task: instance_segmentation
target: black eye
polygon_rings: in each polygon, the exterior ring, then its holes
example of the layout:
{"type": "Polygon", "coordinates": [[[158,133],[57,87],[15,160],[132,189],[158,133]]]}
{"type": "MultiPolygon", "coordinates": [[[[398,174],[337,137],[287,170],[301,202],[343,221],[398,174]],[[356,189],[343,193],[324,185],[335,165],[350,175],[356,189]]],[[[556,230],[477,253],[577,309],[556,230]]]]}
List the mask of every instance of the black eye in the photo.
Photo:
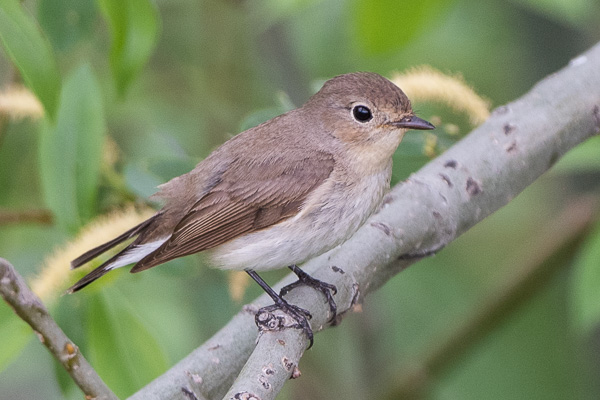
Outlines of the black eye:
{"type": "Polygon", "coordinates": [[[356,105],[352,110],[353,115],[356,120],[363,123],[367,122],[372,119],[372,115],[371,110],[367,107],[363,105],[356,105]]]}

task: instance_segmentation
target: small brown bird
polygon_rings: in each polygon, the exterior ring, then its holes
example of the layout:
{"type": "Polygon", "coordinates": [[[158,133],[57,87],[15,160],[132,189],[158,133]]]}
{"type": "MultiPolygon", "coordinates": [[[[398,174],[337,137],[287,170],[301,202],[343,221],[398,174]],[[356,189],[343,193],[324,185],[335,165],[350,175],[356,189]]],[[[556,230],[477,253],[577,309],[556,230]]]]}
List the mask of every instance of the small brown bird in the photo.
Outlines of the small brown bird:
{"type": "Polygon", "coordinates": [[[176,258],[206,250],[218,268],[247,271],[275,301],[275,306],[291,314],[313,340],[306,318],[309,312],[288,304],[254,272],[289,266],[303,282],[315,286],[325,294],[334,314],[335,308],[330,291],[335,292],[335,287],[312,278],[295,266],[335,247],[350,238],[378,207],[390,185],[393,155],[407,129],[434,129],[433,125],[415,116],[408,98],[398,87],[388,80],[374,73],[354,73],[333,77],[304,105],[239,134],[222,145],[188,173],[175,178],[160,186],[156,196],[164,201],[164,207],[152,217],[112,240],[86,252],[71,263],[72,268],[79,267],[123,241],[135,238],[128,246],[84,277],[67,291],[71,293],[84,287],[113,269],[135,263],[130,272],[139,272],[176,258]]]}

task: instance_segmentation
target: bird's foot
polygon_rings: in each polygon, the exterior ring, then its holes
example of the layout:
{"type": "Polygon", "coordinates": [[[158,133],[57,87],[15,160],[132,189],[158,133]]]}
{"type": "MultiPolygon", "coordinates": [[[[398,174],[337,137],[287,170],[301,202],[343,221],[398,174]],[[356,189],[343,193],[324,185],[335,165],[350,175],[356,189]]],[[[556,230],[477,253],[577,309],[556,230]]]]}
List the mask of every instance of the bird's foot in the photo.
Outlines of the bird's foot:
{"type": "Polygon", "coordinates": [[[331,313],[330,322],[334,321],[337,315],[337,306],[332,296],[337,293],[337,288],[333,285],[314,278],[295,265],[288,266],[298,277],[298,281],[292,283],[283,287],[280,291],[279,296],[282,297],[294,288],[303,285],[309,286],[323,293],[329,306],[331,313]]]}
{"type": "Polygon", "coordinates": [[[310,344],[308,348],[312,347],[313,343],[313,331],[308,321],[312,316],[309,311],[295,305],[290,304],[279,296],[276,300],[274,297],[275,304],[260,308],[255,316],[255,321],[260,331],[274,331],[281,330],[285,328],[292,328],[301,329],[306,335],[309,340],[310,344]],[[280,310],[287,316],[293,319],[295,323],[291,325],[287,323],[285,316],[279,315],[272,312],[276,310],[280,310]]]}

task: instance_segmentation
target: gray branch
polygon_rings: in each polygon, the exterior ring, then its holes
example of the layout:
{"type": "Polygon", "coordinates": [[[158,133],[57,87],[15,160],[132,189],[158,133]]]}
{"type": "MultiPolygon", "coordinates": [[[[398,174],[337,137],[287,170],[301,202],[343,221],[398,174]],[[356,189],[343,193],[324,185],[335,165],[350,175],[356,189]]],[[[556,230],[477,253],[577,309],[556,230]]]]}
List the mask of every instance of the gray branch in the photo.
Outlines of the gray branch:
{"type": "Polygon", "coordinates": [[[44,344],[70,375],[75,382],[81,389],[87,398],[101,400],[119,400],[97,374],[80,352],[77,346],[69,339],[52,318],[41,301],[28,287],[24,280],[9,262],[0,257],[0,294],[13,309],[17,315],[31,326],[40,341],[44,344]]]}
{"type": "MultiPolygon", "coordinates": [[[[377,289],[393,276],[421,258],[439,250],[480,221],[506,204],[546,171],[571,148],[600,132],[600,44],[575,59],[565,68],[541,81],[520,99],[496,109],[486,122],[446,152],[413,175],[405,182],[394,187],[381,208],[350,240],[339,247],[305,264],[302,268],[317,278],[336,285],[340,292],[334,297],[342,316],[363,300],[365,295],[377,289]]],[[[130,398],[138,400],[207,398],[273,399],[289,377],[298,375],[297,365],[308,340],[298,329],[285,329],[263,332],[258,340],[253,311],[270,301],[263,295],[252,306],[248,306],[209,340],[161,376],[130,398]]],[[[315,333],[327,326],[329,318],[323,296],[312,289],[300,287],[292,291],[286,299],[312,312],[311,325],[315,333]]],[[[293,279],[288,277],[277,285],[276,290],[293,279]]]]}

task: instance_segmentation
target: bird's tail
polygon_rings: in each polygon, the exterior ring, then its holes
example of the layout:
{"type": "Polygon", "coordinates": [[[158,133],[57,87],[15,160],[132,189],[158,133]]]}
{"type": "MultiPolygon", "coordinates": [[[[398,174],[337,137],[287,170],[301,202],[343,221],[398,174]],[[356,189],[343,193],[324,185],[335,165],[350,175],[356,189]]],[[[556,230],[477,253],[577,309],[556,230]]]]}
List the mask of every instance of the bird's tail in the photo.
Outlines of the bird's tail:
{"type": "MultiPolygon", "coordinates": [[[[115,238],[82,254],[71,262],[71,268],[74,269],[80,267],[106,251],[123,242],[138,235],[153,222],[157,214],[115,238]]],[[[67,290],[67,293],[72,293],[81,289],[102,276],[111,270],[117,267],[115,264],[121,257],[131,251],[131,246],[128,246],[120,252],[86,275],[75,284],[67,290]]]]}
{"type": "Polygon", "coordinates": [[[107,262],[106,262],[86,275],[66,291],[69,295],[83,288],[91,283],[97,279],[101,277],[112,269],[107,262]]]}
{"type": "Polygon", "coordinates": [[[155,215],[146,220],[117,237],[84,253],[75,259],[71,261],[71,269],[77,268],[85,264],[101,254],[126,240],[127,240],[137,235],[149,225],[155,219],[157,215],[155,215]]]}

